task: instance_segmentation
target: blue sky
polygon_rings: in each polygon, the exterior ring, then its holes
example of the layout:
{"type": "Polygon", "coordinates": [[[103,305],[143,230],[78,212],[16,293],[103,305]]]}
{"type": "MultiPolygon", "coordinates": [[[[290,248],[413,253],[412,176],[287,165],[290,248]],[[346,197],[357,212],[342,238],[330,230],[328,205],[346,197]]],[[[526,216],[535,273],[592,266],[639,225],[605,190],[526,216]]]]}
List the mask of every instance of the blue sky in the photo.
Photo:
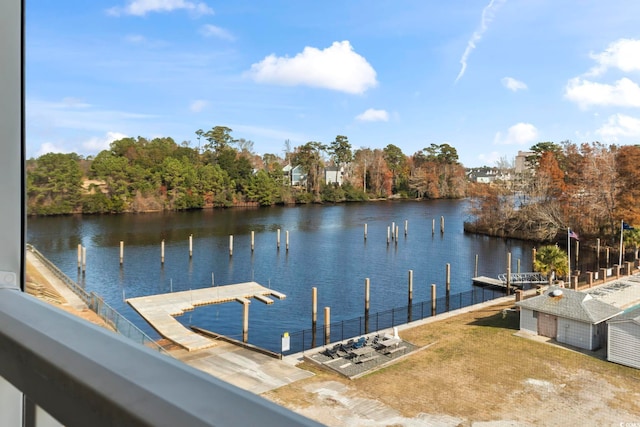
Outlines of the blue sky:
{"type": "Polygon", "coordinates": [[[35,157],[48,152],[73,152],[91,156],[107,148],[111,141],[125,136],[168,137],[197,146],[195,131],[221,125],[233,129],[232,137],[252,140],[257,153],[283,154],[286,139],[295,147],[310,141],[331,142],[338,135],[346,135],[354,148],[381,148],[393,143],[410,155],[432,144],[447,143],[455,147],[464,166],[492,165],[500,158],[511,161],[517,153],[540,141],[604,142],[623,145],[640,143],[640,2],[631,0],[456,0],[337,1],[273,0],[269,1],[159,0],[27,0],[26,5],[26,73],[27,157],[35,157]]]}

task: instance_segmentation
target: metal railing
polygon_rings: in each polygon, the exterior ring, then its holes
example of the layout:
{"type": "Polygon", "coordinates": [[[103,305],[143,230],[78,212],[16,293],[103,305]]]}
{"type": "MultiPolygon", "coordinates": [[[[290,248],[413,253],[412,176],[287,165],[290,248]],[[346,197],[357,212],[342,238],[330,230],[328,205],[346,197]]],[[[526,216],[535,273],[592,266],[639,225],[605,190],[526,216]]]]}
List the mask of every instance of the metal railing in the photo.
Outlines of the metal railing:
{"type": "MultiPolygon", "coordinates": [[[[332,322],[329,326],[330,342],[336,342],[362,335],[379,331],[451,311],[481,303],[505,296],[504,291],[484,288],[475,288],[472,290],[435,299],[435,311],[431,300],[392,309],[337,322],[332,322]]],[[[285,355],[297,353],[317,347],[325,345],[326,325],[318,325],[316,331],[312,328],[290,333],[289,338],[290,349],[281,354],[285,355]]]]}
{"type": "Polygon", "coordinates": [[[34,247],[28,244],[25,247],[32,253],[57,277],[71,290],[95,313],[118,333],[138,343],[161,352],[166,352],[156,341],[151,338],[107,303],[99,296],[93,292],[88,292],[68,277],[54,264],[50,261],[34,247]]]}

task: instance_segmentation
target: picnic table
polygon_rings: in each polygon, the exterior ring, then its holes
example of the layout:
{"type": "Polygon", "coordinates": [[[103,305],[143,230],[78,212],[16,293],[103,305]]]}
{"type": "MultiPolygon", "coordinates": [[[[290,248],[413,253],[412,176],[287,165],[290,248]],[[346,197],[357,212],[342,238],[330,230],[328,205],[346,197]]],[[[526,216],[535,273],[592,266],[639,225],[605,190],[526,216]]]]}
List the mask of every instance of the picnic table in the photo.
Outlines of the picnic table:
{"type": "Polygon", "coordinates": [[[351,350],[350,353],[354,356],[356,363],[361,363],[365,361],[370,360],[376,357],[374,348],[369,346],[365,346],[363,347],[351,350]]]}
{"type": "Polygon", "coordinates": [[[389,338],[383,340],[378,343],[381,348],[384,349],[394,346],[396,346],[403,341],[399,338],[389,338]]]}

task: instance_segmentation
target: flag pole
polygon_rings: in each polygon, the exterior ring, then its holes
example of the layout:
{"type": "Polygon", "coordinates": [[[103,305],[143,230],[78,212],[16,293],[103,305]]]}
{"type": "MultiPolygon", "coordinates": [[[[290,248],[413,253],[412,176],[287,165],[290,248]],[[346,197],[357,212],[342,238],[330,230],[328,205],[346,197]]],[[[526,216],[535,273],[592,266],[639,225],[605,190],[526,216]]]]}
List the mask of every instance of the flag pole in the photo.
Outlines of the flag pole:
{"type": "Polygon", "coordinates": [[[618,265],[620,268],[622,264],[622,260],[623,242],[623,236],[624,224],[624,220],[621,220],[621,228],[620,237],[619,256],[619,261],[618,265]]]}
{"type": "Polygon", "coordinates": [[[568,269],[567,280],[568,284],[567,287],[571,287],[571,260],[570,249],[571,245],[570,236],[570,229],[571,228],[567,227],[567,240],[568,260],[568,269]]]}

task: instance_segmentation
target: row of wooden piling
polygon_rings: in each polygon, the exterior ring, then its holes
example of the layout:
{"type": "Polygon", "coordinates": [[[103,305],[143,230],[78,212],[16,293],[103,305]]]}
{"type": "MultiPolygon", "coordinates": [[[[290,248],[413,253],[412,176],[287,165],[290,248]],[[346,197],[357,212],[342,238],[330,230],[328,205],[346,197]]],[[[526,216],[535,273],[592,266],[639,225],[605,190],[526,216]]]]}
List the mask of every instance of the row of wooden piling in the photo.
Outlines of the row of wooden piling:
{"type": "MultiPolygon", "coordinates": [[[[365,299],[364,304],[365,334],[369,332],[370,289],[370,279],[366,278],[364,283],[365,287],[364,295],[365,299]]],[[[312,330],[313,340],[315,341],[317,326],[317,287],[312,287],[312,330]]],[[[330,306],[324,307],[324,345],[330,344],[330,306]]],[[[411,308],[413,304],[413,270],[408,270],[408,307],[411,308]]],[[[436,284],[431,284],[431,306],[432,316],[436,315],[437,304],[436,284]]],[[[450,298],[450,264],[446,263],[446,297],[450,298]]],[[[409,308],[407,322],[411,322],[411,311],[409,308]]]]}
{"type": "MultiPolygon", "coordinates": [[[[393,222],[391,226],[387,227],[387,246],[393,240],[398,241],[399,233],[399,226],[393,222]]],[[[78,270],[86,271],[86,248],[80,244],[78,246],[78,270]]],[[[124,241],[119,241],[119,262],[121,266],[124,264],[124,241]]],[[[165,242],[164,238],[161,242],[160,254],[161,264],[165,263],[165,242]]],[[[234,244],[234,236],[229,234],[229,256],[233,256],[234,244]]],[[[278,250],[281,248],[281,229],[276,229],[276,246],[278,250]]],[[[290,247],[289,230],[285,230],[285,249],[288,253],[290,247]]],[[[189,258],[193,258],[193,234],[189,235],[189,258]]],[[[255,232],[251,230],[251,252],[255,252],[255,232]]],[[[408,234],[408,220],[404,220],[404,232],[405,238],[408,234]]],[[[368,234],[368,224],[364,223],[364,239],[367,240],[368,234]]],[[[444,216],[440,220],[441,227],[440,231],[444,234],[444,216]]],[[[432,224],[432,235],[435,231],[435,218],[432,224]]]]}

